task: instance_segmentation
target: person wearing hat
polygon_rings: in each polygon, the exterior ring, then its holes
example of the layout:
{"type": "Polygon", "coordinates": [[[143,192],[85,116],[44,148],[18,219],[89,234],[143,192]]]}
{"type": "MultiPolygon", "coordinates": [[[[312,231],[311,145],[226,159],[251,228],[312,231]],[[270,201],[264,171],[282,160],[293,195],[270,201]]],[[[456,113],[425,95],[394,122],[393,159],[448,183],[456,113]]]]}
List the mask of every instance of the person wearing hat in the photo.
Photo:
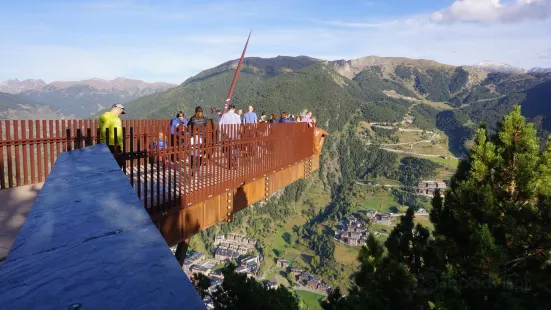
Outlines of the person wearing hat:
{"type": "MultiPolygon", "coordinates": [[[[114,104],[110,111],[103,113],[100,117],[98,122],[100,130],[100,142],[107,144],[110,150],[114,154],[120,152],[122,148],[123,140],[123,132],[122,123],[119,117],[121,114],[125,114],[125,109],[122,104],[114,104]],[[108,130],[109,137],[106,136],[106,130],[108,130]],[[116,140],[115,137],[115,128],[117,132],[116,140]]],[[[125,160],[120,159],[116,159],[121,169],[125,160]]]]}

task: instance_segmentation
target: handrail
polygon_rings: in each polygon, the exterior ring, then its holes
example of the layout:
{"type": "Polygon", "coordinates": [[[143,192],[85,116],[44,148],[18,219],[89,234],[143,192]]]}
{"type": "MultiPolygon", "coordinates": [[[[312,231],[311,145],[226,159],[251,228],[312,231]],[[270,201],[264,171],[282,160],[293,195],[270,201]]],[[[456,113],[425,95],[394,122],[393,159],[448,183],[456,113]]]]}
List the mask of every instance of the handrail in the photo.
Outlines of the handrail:
{"type": "Polygon", "coordinates": [[[120,154],[116,155],[121,161],[133,187],[152,216],[169,212],[203,201],[237,187],[247,182],[290,166],[314,156],[314,130],[303,123],[295,124],[222,125],[197,126],[193,129],[186,128],[176,133],[174,138],[161,127],[142,128],[146,131],[136,134],[134,128],[130,128],[132,140],[125,143],[120,154]],[[159,132],[163,138],[162,147],[155,149],[154,144],[160,145],[159,132]]]}

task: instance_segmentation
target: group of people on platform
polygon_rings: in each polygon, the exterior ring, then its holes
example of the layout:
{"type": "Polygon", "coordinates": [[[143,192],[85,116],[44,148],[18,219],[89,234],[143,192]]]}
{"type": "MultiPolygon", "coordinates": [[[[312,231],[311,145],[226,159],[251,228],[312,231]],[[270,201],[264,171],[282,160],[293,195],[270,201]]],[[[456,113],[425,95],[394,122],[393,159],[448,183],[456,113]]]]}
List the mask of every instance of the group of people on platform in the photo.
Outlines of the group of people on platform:
{"type": "Polygon", "coordinates": [[[223,114],[219,109],[211,108],[211,113],[207,119],[204,115],[202,107],[198,106],[195,110],[195,114],[188,121],[182,111],[177,113],[171,124],[171,134],[174,135],[174,129],[181,124],[187,126],[204,125],[209,118],[213,124],[244,124],[277,123],[296,123],[303,122],[308,123],[310,127],[315,127],[316,117],[312,116],[312,112],[308,111],[303,115],[295,117],[294,115],[282,112],[279,118],[273,113],[268,116],[266,112],[262,112],[259,118],[254,111],[253,106],[249,106],[247,112],[243,113],[243,109],[236,110],[235,105],[230,105],[227,112],[223,114]]]}
{"type": "MultiPolygon", "coordinates": [[[[309,127],[315,127],[316,120],[311,111],[307,111],[304,115],[296,116],[282,112],[279,119],[273,113],[268,117],[267,112],[263,112],[259,118],[255,112],[253,107],[249,106],[247,112],[243,113],[241,109],[236,110],[234,105],[230,104],[226,113],[222,113],[220,109],[210,108],[210,115],[206,116],[201,106],[196,106],[194,115],[188,120],[182,111],[179,111],[171,122],[170,127],[171,141],[170,145],[177,143],[178,131],[189,136],[197,126],[207,125],[209,120],[215,125],[251,125],[265,123],[307,123],[309,127]]],[[[99,119],[100,134],[101,142],[107,144],[112,153],[118,153],[122,144],[123,137],[122,123],[119,116],[126,113],[123,105],[119,104],[115,104],[110,111],[103,113],[99,119]]],[[[153,150],[160,150],[164,149],[169,145],[164,135],[161,131],[153,142],[153,150]]],[[[190,160],[192,167],[198,161],[198,165],[202,165],[203,154],[199,154],[197,149],[190,154],[190,160]]],[[[196,133],[189,138],[189,144],[194,145],[202,144],[202,137],[196,133]]],[[[230,168],[235,160],[236,152],[229,155],[230,168]]],[[[118,163],[122,167],[124,163],[124,159],[117,159],[118,163]]],[[[161,158],[163,163],[167,163],[167,158],[161,158]]],[[[171,155],[171,161],[174,161],[174,155],[171,155]]],[[[229,139],[233,138],[230,132],[229,139]]]]}

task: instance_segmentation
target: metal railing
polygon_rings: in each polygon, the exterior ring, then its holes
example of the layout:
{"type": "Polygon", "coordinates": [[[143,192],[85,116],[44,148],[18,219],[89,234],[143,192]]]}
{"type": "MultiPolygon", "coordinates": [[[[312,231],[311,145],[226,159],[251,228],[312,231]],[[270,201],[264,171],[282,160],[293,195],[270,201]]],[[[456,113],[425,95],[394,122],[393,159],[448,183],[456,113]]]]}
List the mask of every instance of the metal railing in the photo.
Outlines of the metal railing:
{"type": "Polygon", "coordinates": [[[167,126],[154,126],[141,128],[137,132],[135,127],[128,128],[131,139],[125,143],[120,154],[116,155],[121,161],[132,185],[148,211],[152,214],[165,214],[171,210],[176,210],[203,201],[239,187],[244,183],[277,171],[307,159],[313,155],[314,131],[305,124],[293,124],[223,125],[196,126],[191,128],[182,127],[171,136],[167,126]]]}
{"type": "MultiPolygon", "coordinates": [[[[45,182],[59,154],[63,152],[99,143],[99,130],[97,120],[0,120],[0,189],[45,182]]],[[[123,128],[135,127],[169,126],[170,120],[122,120],[123,128]]],[[[126,135],[128,140],[130,136],[126,135]]]]}
{"type": "MultiPolygon", "coordinates": [[[[170,120],[123,120],[123,141],[115,155],[150,215],[162,215],[173,210],[203,201],[238,187],[244,183],[277,171],[307,159],[314,154],[314,130],[303,123],[281,124],[233,125],[214,125],[209,122],[205,125],[192,127],[180,126],[173,137],[170,133],[170,120]]],[[[97,121],[90,120],[14,121],[0,121],[0,171],[4,171],[0,184],[1,188],[5,188],[42,182],[46,179],[59,153],[99,143],[100,136],[97,121]]]]}

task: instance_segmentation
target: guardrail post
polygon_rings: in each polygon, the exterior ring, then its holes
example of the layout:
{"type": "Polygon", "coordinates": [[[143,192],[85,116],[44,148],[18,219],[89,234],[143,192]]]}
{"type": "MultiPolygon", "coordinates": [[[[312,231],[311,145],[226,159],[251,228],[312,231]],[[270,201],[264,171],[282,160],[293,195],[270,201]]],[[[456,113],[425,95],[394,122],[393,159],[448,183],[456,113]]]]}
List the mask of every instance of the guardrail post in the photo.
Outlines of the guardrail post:
{"type": "Polygon", "coordinates": [[[233,202],[234,198],[232,192],[233,191],[230,191],[226,192],[227,213],[226,220],[227,222],[231,222],[231,218],[233,211],[233,202]]]}
{"type": "Polygon", "coordinates": [[[304,177],[305,179],[311,176],[312,172],[312,157],[311,157],[304,161],[304,177]]]}
{"type": "Polygon", "coordinates": [[[270,192],[269,193],[270,185],[270,176],[266,176],[265,179],[265,195],[264,200],[267,201],[268,201],[270,192]]]}

